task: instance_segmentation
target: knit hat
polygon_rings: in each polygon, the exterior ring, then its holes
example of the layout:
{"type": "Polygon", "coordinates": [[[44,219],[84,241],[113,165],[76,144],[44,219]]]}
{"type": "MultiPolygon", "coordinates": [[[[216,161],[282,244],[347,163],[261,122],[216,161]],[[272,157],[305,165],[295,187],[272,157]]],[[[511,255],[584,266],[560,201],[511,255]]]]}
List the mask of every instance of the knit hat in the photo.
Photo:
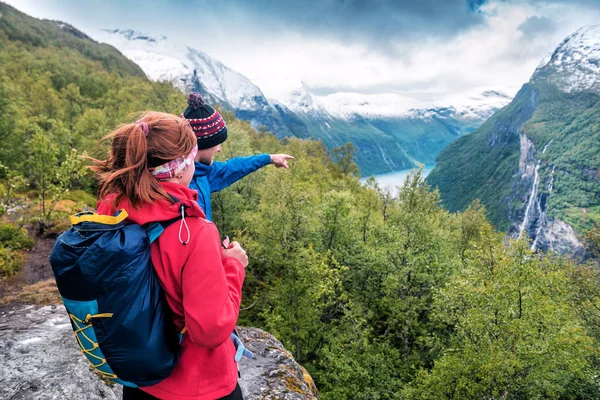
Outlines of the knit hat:
{"type": "Polygon", "coordinates": [[[227,138],[227,128],[221,115],[214,109],[210,106],[206,104],[200,94],[194,92],[189,95],[187,100],[188,106],[181,116],[189,122],[197,138],[198,149],[207,149],[218,145],[224,142],[227,138]]]}

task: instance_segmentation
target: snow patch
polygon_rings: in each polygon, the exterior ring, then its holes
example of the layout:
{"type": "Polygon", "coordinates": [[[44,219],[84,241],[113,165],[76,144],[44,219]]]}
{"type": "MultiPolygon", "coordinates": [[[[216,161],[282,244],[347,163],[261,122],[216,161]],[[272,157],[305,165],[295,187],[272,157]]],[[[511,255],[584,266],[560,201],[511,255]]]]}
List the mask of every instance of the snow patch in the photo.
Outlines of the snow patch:
{"type": "Polygon", "coordinates": [[[140,50],[124,50],[123,54],[128,58],[140,66],[148,78],[153,81],[167,81],[180,90],[185,90],[185,81],[181,78],[189,75],[189,68],[180,60],[173,57],[151,52],[140,50]]]}
{"type": "Polygon", "coordinates": [[[331,114],[345,119],[349,119],[357,114],[367,118],[383,117],[414,118],[426,119],[436,117],[451,116],[463,120],[485,120],[497,110],[507,105],[513,99],[516,89],[496,88],[445,96],[430,102],[420,101],[406,95],[395,93],[373,94],[345,93],[337,93],[317,98],[331,114]]]}
{"type": "Polygon", "coordinates": [[[546,80],[554,84],[563,91],[568,93],[576,91],[591,91],[600,92],[600,25],[585,26],[564,39],[548,60],[544,59],[535,71],[531,78],[532,82],[546,80]]]}
{"type": "Polygon", "coordinates": [[[303,114],[324,115],[329,114],[320,98],[312,94],[303,82],[302,81],[296,88],[289,91],[286,96],[281,96],[279,101],[292,111],[303,114]]]}

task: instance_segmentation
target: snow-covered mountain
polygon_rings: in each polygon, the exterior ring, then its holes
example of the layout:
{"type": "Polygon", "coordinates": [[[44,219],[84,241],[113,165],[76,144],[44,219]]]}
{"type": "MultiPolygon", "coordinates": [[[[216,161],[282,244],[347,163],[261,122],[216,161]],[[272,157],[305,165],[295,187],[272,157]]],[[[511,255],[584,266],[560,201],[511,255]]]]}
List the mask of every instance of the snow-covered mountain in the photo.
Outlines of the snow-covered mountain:
{"type": "Polygon", "coordinates": [[[394,93],[377,94],[337,93],[319,98],[331,114],[350,119],[356,114],[366,118],[394,117],[399,118],[428,118],[442,114],[447,115],[452,114],[456,119],[471,120],[484,120],[488,118],[497,110],[509,103],[517,91],[504,88],[470,92],[463,94],[440,98],[432,102],[419,101],[406,96],[394,93]]]}
{"type": "MultiPolygon", "coordinates": [[[[289,92],[288,96],[281,99],[282,104],[313,126],[313,136],[329,139],[331,126],[344,125],[368,127],[386,135],[403,148],[403,154],[415,164],[433,164],[439,151],[457,138],[474,130],[498,110],[510,102],[516,90],[497,88],[471,92],[438,99],[434,102],[418,101],[412,98],[395,93],[367,94],[339,92],[325,96],[314,96],[307,86],[301,82],[296,89],[289,92]],[[317,128],[321,133],[314,133],[317,128]]],[[[392,164],[386,154],[382,154],[382,168],[387,168],[392,164]]],[[[382,152],[386,153],[383,145],[382,152]]]]}
{"type": "Polygon", "coordinates": [[[106,29],[97,34],[96,39],[113,45],[127,57],[140,66],[150,80],[167,81],[184,92],[198,91],[204,95],[209,103],[221,105],[235,112],[237,117],[250,121],[254,127],[265,126],[282,136],[293,134],[281,120],[277,111],[268,101],[260,89],[243,75],[229,68],[201,51],[185,45],[181,45],[171,42],[165,36],[155,37],[134,30],[106,29]]]}
{"type": "Polygon", "coordinates": [[[353,93],[336,93],[318,99],[331,114],[349,121],[364,120],[381,131],[393,137],[406,151],[409,156],[423,164],[433,164],[440,151],[457,138],[473,131],[495,112],[509,103],[516,91],[505,89],[488,89],[437,99],[432,102],[418,101],[409,97],[394,93],[364,95],[353,93]]]}
{"type": "Polygon", "coordinates": [[[200,50],[171,42],[164,36],[153,36],[133,30],[104,29],[95,36],[97,40],[111,44],[140,66],[150,80],[167,81],[184,92],[197,91],[203,94],[209,103],[218,104],[235,112],[238,118],[249,121],[255,127],[265,126],[279,137],[289,136],[320,139],[330,149],[352,141],[356,148],[356,159],[362,174],[381,173],[433,162],[440,151],[456,138],[475,129],[495,111],[510,102],[512,93],[501,90],[490,90],[442,99],[429,103],[416,101],[398,94],[367,95],[354,93],[337,93],[326,96],[314,96],[303,83],[283,97],[276,99],[267,99],[261,90],[243,75],[229,68],[200,50]]]}
{"type": "Polygon", "coordinates": [[[175,86],[183,90],[191,88],[194,75],[201,81],[203,87],[219,100],[235,108],[249,109],[256,108],[258,104],[257,98],[264,97],[260,89],[242,75],[230,69],[217,60],[202,52],[191,47],[170,42],[165,36],[155,37],[132,30],[106,29],[97,38],[116,47],[126,56],[138,64],[144,71],[149,79],[157,81],[169,81],[175,86]]]}
{"type": "Polygon", "coordinates": [[[334,93],[326,96],[315,96],[311,94],[309,89],[304,83],[300,83],[298,87],[290,92],[288,96],[279,100],[292,111],[305,114],[316,113],[322,114],[327,113],[334,117],[342,118],[350,121],[358,116],[368,119],[391,118],[419,118],[424,119],[438,116],[451,117],[462,120],[476,120],[483,121],[490,117],[494,112],[508,104],[514,96],[516,89],[502,88],[488,89],[443,97],[430,102],[422,101],[396,93],[368,94],[345,92],[334,93]]]}
{"type": "Polygon", "coordinates": [[[545,81],[553,84],[566,93],[581,91],[592,91],[600,94],[600,25],[585,26],[564,39],[557,48],[542,61],[535,71],[531,79],[531,83],[545,81]]]}
{"type": "Polygon", "coordinates": [[[419,161],[411,158],[397,141],[391,136],[381,131],[359,116],[349,120],[333,114],[328,111],[319,97],[313,95],[303,83],[299,83],[297,88],[292,90],[282,100],[269,100],[277,109],[282,111],[282,118],[289,123],[290,129],[295,129],[296,137],[319,139],[330,149],[344,145],[349,142],[353,143],[356,149],[355,160],[359,166],[362,174],[367,174],[404,169],[418,165],[419,161]]]}

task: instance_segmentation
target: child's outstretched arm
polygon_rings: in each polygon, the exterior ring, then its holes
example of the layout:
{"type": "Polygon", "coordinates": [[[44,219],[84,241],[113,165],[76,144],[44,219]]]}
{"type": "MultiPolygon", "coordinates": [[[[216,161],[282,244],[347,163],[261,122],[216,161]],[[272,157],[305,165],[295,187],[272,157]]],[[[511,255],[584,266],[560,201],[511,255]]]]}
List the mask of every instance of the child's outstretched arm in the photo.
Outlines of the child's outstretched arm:
{"type": "Polygon", "coordinates": [[[295,158],[285,154],[262,154],[254,156],[233,158],[225,162],[213,162],[211,171],[207,176],[210,186],[211,192],[222,190],[247,175],[267,165],[272,164],[279,168],[289,168],[287,161],[295,158]]]}

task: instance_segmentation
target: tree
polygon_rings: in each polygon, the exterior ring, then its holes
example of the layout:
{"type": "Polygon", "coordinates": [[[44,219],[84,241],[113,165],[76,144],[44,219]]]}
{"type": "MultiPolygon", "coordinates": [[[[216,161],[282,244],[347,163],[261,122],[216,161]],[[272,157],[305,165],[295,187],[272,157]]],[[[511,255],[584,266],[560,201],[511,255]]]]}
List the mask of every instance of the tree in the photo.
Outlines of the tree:
{"type": "Polygon", "coordinates": [[[82,96],[81,96],[79,87],[72,83],[69,83],[66,87],[62,89],[61,93],[64,99],[66,106],[66,120],[69,131],[73,131],[77,118],[81,112],[82,108],[81,104],[83,100],[82,96]]]}
{"type": "Polygon", "coordinates": [[[587,231],[584,235],[584,243],[587,249],[595,260],[600,261],[600,223],[596,223],[593,228],[587,231]]]}
{"type": "MultiPolygon", "coordinates": [[[[591,357],[597,354],[597,346],[570,305],[569,298],[571,264],[565,261],[557,261],[551,256],[540,257],[530,252],[528,243],[512,241],[508,247],[502,244],[502,235],[493,232],[489,224],[482,233],[482,240],[471,245],[468,251],[465,268],[449,280],[435,297],[435,318],[442,324],[448,325],[451,335],[440,357],[430,371],[423,370],[415,385],[406,389],[406,397],[424,399],[454,399],[477,398],[495,399],[574,398],[580,389],[573,382],[593,382],[595,373],[591,366],[591,357]]],[[[593,397],[598,397],[600,392],[596,391],[593,397]]]]}
{"type": "Polygon", "coordinates": [[[359,170],[357,164],[354,162],[355,148],[353,144],[350,142],[344,145],[333,149],[332,152],[332,158],[335,164],[337,169],[341,175],[358,175],[359,170]]]}
{"type": "Polygon", "coordinates": [[[51,140],[49,136],[39,130],[30,141],[31,154],[29,163],[31,170],[32,182],[39,191],[39,196],[40,212],[38,220],[41,235],[42,235],[49,224],[52,213],[57,203],[60,199],[72,186],[76,182],[84,175],[85,171],[83,161],[74,148],[63,162],[59,162],[59,156],[58,146],[51,140]]]}

